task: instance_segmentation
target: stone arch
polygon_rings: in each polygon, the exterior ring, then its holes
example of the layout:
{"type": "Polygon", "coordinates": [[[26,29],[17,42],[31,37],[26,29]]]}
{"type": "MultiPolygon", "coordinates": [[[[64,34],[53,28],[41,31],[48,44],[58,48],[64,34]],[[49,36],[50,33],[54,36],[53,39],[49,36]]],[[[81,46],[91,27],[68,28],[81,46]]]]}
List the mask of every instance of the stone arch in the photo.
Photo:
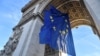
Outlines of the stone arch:
{"type": "MultiPolygon", "coordinates": [[[[48,5],[50,4],[54,5],[57,9],[65,13],[69,13],[70,20],[71,26],[71,28],[81,25],[87,25],[91,26],[91,27],[96,34],[98,34],[98,32],[94,22],[92,18],[88,12],[86,6],[85,8],[83,0],[31,0],[26,6],[22,8],[23,15],[22,18],[18,24],[14,29],[15,31],[17,27],[20,27],[26,23],[31,20],[33,21],[33,19],[35,19],[35,23],[34,24],[38,22],[38,18],[39,19],[42,19],[41,15],[44,9],[48,9],[48,5]]],[[[45,48],[46,46],[45,51],[45,56],[49,56],[47,55],[51,56],[55,56],[53,55],[58,56],[60,55],[55,55],[55,53],[59,53],[58,54],[60,53],[52,49],[48,46],[46,44],[45,48]],[[52,55],[49,55],[50,54],[52,55]]],[[[21,55],[25,53],[23,53],[22,52],[24,52],[24,50],[27,50],[27,49],[21,47],[24,47],[22,46],[27,46],[27,44],[31,44],[29,43],[26,44],[26,41],[25,43],[23,41],[23,45],[24,43],[25,45],[19,46],[21,45],[17,46],[21,48],[23,49],[19,50],[20,52],[21,50],[21,53],[19,53],[18,52],[18,56],[20,54],[21,55]]],[[[25,51],[26,55],[27,54],[30,54],[28,53],[25,51]]],[[[31,52],[34,48],[31,50],[28,48],[31,52]]],[[[40,49],[36,49],[36,50],[40,50],[41,51],[40,49]]],[[[44,46],[42,46],[43,48],[44,50],[44,46]]],[[[41,47],[38,43],[37,46],[39,45],[41,47]]],[[[42,20],[39,21],[40,23],[41,21],[42,20]]],[[[29,33],[34,33],[32,32],[31,32],[29,33]]],[[[35,45],[36,44],[32,45],[35,46],[35,45]]],[[[18,49],[17,47],[17,51],[18,51],[18,49]]],[[[34,54],[35,56],[37,55],[35,54],[34,54]]],[[[35,38],[34,40],[36,41],[35,38]]],[[[16,54],[17,52],[14,53],[16,54]]],[[[36,28],[35,26],[34,28],[36,28]]],[[[33,22],[32,23],[33,25],[33,22]]]]}
{"type": "MultiPolygon", "coordinates": [[[[45,4],[39,6],[39,8],[40,8],[38,12],[41,13],[42,13],[43,10],[48,8],[49,3],[50,4],[53,4],[56,8],[64,13],[68,13],[70,18],[71,29],[72,28],[73,28],[80,25],[86,25],[90,26],[93,30],[94,33],[97,34],[98,34],[98,32],[94,22],[92,18],[86,8],[83,1],[79,0],[57,0],[59,1],[53,0],[45,0],[40,4],[45,3],[45,4]]],[[[45,53],[46,51],[45,56],[48,56],[50,54],[58,53],[56,52],[48,46],[46,46],[45,53]]]]}
{"type": "Polygon", "coordinates": [[[94,30],[95,28],[97,35],[98,33],[98,32],[94,22],[92,18],[87,10],[87,9],[84,4],[83,0],[56,0],[58,1],[54,0],[44,0],[38,1],[40,0],[36,0],[31,2],[30,0],[30,4],[26,5],[27,6],[23,8],[22,11],[22,12],[26,12],[24,11],[29,10],[27,9],[33,5],[34,5],[34,11],[33,8],[31,12],[32,14],[30,15],[34,14],[35,16],[39,14],[38,13],[42,14],[43,10],[48,8],[49,4],[50,4],[54,5],[57,9],[65,13],[69,13],[69,14],[71,25],[72,28],[78,25],[83,25],[81,24],[85,25],[83,24],[91,26],[94,30]],[[33,14],[32,12],[33,10],[33,14]]]}
{"type": "MultiPolygon", "coordinates": [[[[69,14],[71,25],[72,28],[78,25],[85,25],[83,24],[91,26],[95,31],[96,35],[97,33],[99,37],[99,33],[93,20],[87,9],[84,4],[83,0],[56,0],[58,1],[54,0],[36,0],[34,1],[30,1],[30,3],[25,6],[27,7],[22,8],[22,12],[25,12],[27,10],[28,11],[28,8],[31,7],[31,11],[29,11],[31,13],[26,13],[30,15],[28,16],[31,17],[34,15],[35,16],[39,14],[37,13],[42,14],[43,10],[48,8],[49,4],[50,4],[54,5],[57,9],[65,13],[69,13],[69,14]],[[32,8],[33,4],[34,5],[33,9],[34,8],[33,10],[32,8]]],[[[25,22],[19,22],[18,26],[19,24],[19,26],[25,22]]],[[[23,21],[22,19],[21,21],[23,21]]]]}
{"type": "Polygon", "coordinates": [[[92,18],[86,8],[83,1],[79,0],[62,0],[64,1],[60,0],[56,1],[57,0],[46,0],[42,2],[41,3],[38,9],[39,9],[38,12],[41,13],[42,13],[44,9],[47,9],[49,4],[53,4],[57,9],[65,13],[69,13],[70,20],[71,26],[72,28],[79,25],[89,25],[90,26],[98,32],[96,28],[95,24],[92,18]],[[43,6],[42,4],[43,2],[43,6]]]}
{"type": "MultiPolygon", "coordinates": [[[[37,15],[38,17],[38,13],[41,14],[42,14],[43,10],[48,9],[49,4],[50,4],[54,5],[57,9],[64,13],[68,13],[69,15],[71,26],[71,28],[81,25],[88,25],[93,29],[94,33],[98,34],[98,32],[94,22],[92,18],[87,10],[87,8],[85,6],[83,1],[81,0],[33,0],[35,1],[31,0],[29,4],[27,5],[25,5],[27,6],[22,9],[22,12],[24,12],[24,14],[27,14],[23,16],[23,19],[25,19],[20,21],[22,22],[19,22],[18,26],[22,25],[23,23],[29,21],[31,17],[32,18],[34,16],[35,16],[34,19],[37,15]],[[28,15],[28,19],[27,17],[28,15]]],[[[45,56],[48,56],[50,53],[52,55],[56,53],[60,53],[52,49],[48,46],[46,44],[45,48],[46,46],[45,51],[45,56]]]]}

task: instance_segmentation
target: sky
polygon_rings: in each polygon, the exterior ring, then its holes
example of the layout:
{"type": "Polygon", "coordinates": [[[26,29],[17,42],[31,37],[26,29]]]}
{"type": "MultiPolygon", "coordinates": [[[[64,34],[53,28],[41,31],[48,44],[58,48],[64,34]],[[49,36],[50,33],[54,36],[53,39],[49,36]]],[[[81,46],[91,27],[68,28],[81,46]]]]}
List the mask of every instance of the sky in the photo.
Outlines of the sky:
{"type": "MultiPolygon", "coordinates": [[[[0,0],[0,49],[3,49],[3,47],[9,39],[9,38],[12,34],[13,30],[12,29],[19,21],[20,20],[22,15],[21,10],[22,7],[28,2],[30,1],[28,0],[0,0]]],[[[94,34],[91,28],[91,27],[83,25],[81,26],[80,26],[77,28],[73,28],[72,31],[74,41],[76,54],[78,56],[100,56],[100,47],[99,49],[100,45],[100,41],[97,35],[94,34]]]]}
{"type": "Polygon", "coordinates": [[[21,18],[22,14],[21,12],[21,8],[27,3],[30,1],[29,0],[0,0],[0,48],[1,50],[3,45],[4,46],[8,40],[10,36],[13,31],[12,28],[18,23],[21,18]]]}
{"type": "Polygon", "coordinates": [[[100,56],[100,40],[97,35],[94,34],[91,27],[89,26],[82,25],[82,26],[77,27],[79,28],[73,28],[72,31],[74,41],[75,49],[77,56],[100,56]]]}

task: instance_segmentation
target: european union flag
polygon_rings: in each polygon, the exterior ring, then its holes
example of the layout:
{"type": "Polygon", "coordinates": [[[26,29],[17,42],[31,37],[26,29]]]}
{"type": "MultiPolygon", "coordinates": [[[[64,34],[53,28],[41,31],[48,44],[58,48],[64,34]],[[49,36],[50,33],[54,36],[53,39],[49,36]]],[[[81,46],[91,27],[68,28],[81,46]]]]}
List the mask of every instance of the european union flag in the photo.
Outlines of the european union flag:
{"type": "Polygon", "coordinates": [[[73,41],[71,30],[69,19],[68,14],[62,13],[54,7],[52,5],[49,10],[45,10],[44,13],[44,24],[41,29],[39,37],[40,37],[40,43],[43,44],[47,44],[52,48],[56,50],[61,51],[67,53],[67,54],[72,56],[76,56],[75,53],[75,51],[73,41]]]}

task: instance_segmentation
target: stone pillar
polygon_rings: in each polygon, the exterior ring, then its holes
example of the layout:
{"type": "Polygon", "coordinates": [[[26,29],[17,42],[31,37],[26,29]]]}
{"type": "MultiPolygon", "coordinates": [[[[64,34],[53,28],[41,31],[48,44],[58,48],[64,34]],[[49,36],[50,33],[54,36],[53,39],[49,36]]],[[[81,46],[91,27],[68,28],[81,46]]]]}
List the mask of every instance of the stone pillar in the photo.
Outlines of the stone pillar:
{"type": "Polygon", "coordinates": [[[37,9],[41,8],[39,6],[41,5],[37,4],[41,1],[38,2],[31,7],[28,8],[27,11],[26,10],[23,14],[23,16],[19,24],[23,24],[22,25],[17,27],[22,27],[23,29],[23,31],[20,37],[19,42],[17,46],[15,51],[14,51],[12,56],[44,56],[45,49],[45,45],[44,44],[40,44],[39,41],[39,35],[40,29],[43,24],[40,17],[37,15],[39,10],[37,9]]]}
{"type": "Polygon", "coordinates": [[[93,1],[89,0],[83,0],[88,10],[94,21],[97,28],[98,33],[97,33],[100,38],[100,0],[91,0],[93,1]]]}
{"type": "MultiPolygon", "coordinates": [[[[35,4],[31,7],[29,9],[28,8],[26,12],[25,11],[23,15],[25,15],[26,19],[31,19],[26,23],[21,26],[22,28],[23,26],[23,31],[19,41],[19,43],[14,53],[13,52],[13,56],[44,56],[46,52],[45,51],[45,44],[40,44],[39,41],[39,35],[40,29],[43,24],[41,20],[41,18],[38,13],[40,13],[41,14],[44,9],[49,3],[51,0],[43,0],[36,2],[36,4],[35,4]],[[34,16],[30,18],[30,15],[32,15],[34,16]],[[28,12],[29,10],[29,13],[26,13],[28,12]],[[34,7],[34,11],[33,9],[34,7]]],[[[56,54],[48,55],[49,56],[59,56],[59,52],[54,53],[56,54]]]]}
{"type": "Polygon", "coordinates": [[[13,56],[44,56],[44,51],[45,45],[41,44],[39,44],[39,34],[41,26],[43,25],[40,19],[38,18],[40,17],[36,17],[36,18],[31,19],[29,22],[22,26],[23,27],[23,31],[21,36],[17,47],[13,54],[13,56]]]}

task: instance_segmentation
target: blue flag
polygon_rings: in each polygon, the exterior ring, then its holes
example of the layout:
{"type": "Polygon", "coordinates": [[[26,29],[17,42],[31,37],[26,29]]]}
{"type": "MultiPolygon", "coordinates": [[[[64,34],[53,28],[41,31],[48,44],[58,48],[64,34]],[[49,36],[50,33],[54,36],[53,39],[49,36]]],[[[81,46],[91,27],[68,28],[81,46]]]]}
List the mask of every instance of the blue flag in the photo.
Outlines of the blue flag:
{"type": "Polygon", "coordinates": [[[68,14],[62,13],[54,7],[52,5],[49,10],[45,10],[44,13],[44,24],[41,28],[40,34],[39,35],[40,39],[40,43],[43,44],[47,44],[52,48],[55,50],[61,51],[67,53],[67,54],[72,56],[76,56],[74,46],[72,35],[71,30],[69,19],[68,14]]]}

